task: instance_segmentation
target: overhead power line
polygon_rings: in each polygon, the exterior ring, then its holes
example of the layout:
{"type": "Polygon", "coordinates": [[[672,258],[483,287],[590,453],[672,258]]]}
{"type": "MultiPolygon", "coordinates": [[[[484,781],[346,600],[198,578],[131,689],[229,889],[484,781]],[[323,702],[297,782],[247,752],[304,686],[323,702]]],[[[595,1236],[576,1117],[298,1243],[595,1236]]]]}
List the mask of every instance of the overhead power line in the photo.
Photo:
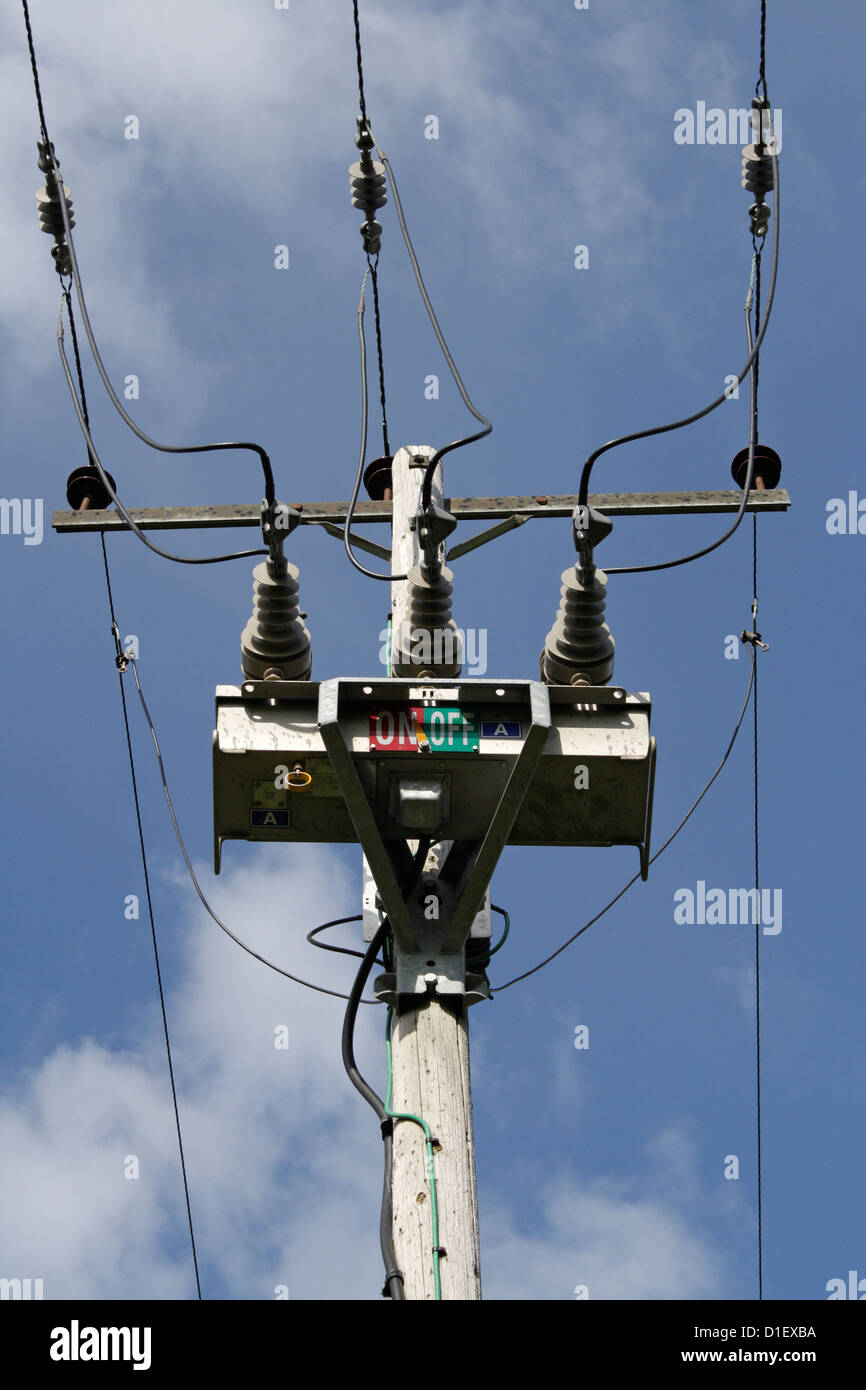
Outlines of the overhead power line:
{"type": "MultiPolygon", "coordinates": [[[[143,873],[150,925],[174,1114],[197,1294],[198,1299],[202,1300],[202,1294],[194,1231],[188,1178],[185,1159],[165,999],[160,962],[146,850],[143,831],[134,759],[123,679],[124,668],[122,661],[118,660],[117,665],[122,710],[143,873]]],[[[101,540],[112,631],[118,651],[120,647],[119,630],[115,613],[104,533],[101,540]]]]}
{"type": "MultiPolygon", "coordinates": [[[[347,995],[318,985],[298,977],[272,962],[245,943],[223,922],[210,905],[201,888],[189,857],[179,826],[167,782],[164,764],[154,724],[145,700],[138,672],[136,658],[130,654],[127,658],[132,671],[139,698],[154,746],[161,780],[173,828],[193,886],[204,908],[224,933],[249,955],[277,973],[306,988],[341,999],[348,999],[347,995]]],[[[378,1005],[378,1000],[359,1000],[364,1004],[378,1005]]]]}
{"type": "MultiPolygon", "coordinates": [[[[68,291],[64,287],[58,319],[57,338],[62,367],[78,421],[86,442],[89,456],[100,477],[105,488],[129,528],[146,547],[161,557],[177,563],[188,564],[202,564],[219,563],[236,559],[270,554],[266,549],[253,549],[216,556],[200,557],[184,557],[166,551],[148,539],[130,515],[118,496],[96,450],[82,404],[78,400],[64,344],[62,317],[63,308],[72,306],[68,291]]],[[[80,379],[81,373],[80,360],[73,329],[73,338],[77,365],[80,379]]],[[[70,318],[71,327],[74,321],[70,318]]]]}
{"type": "MultiPolygon", "coordinates": [[[[719,764],[690,808],[669,837],[649,860],[650,866],[657,860],[684,827],[723,769],[732,750],[747,709],[753,688],[756,666],[754,651],[751,646],[747,646],[750,658],[750,677],[745,699],[728,746],[719,764]]],[[[547,957],[529,970],[496,987],[494,992],[498,993],[538,972],[566,949],[614,906],[642,876],[638,871],[598,913],[547,957]]]]}

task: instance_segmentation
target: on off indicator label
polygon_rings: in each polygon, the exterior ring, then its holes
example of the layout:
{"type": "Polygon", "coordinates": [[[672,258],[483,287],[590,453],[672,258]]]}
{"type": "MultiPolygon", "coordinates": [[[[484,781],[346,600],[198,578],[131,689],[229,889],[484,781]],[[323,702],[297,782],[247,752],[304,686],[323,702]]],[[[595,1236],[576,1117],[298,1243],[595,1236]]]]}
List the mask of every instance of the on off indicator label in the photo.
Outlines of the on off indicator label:
{"type": "Polygon", "coordinates": [[[381,752],[466,752],[477,751],[479,747],[479,725],[476,713],[455,707],[402,706],[384,708],[370,713],[369,750],[381,752]]]}

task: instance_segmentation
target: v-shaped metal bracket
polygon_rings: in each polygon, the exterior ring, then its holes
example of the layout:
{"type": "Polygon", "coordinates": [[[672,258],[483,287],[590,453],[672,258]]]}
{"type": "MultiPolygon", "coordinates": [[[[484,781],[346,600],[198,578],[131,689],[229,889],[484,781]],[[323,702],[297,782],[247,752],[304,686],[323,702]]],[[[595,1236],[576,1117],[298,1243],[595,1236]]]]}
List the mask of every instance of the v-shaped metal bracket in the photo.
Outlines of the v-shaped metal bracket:
{"type": "MultiPolygon", "coordinates": [[[[529,682],[531,723],[483,839],[455,841],[436,881],[442,884],[438,950],[448,955],[461,953],[487,886],[516,819],[546,745],[552,722],[547,687],[539,682],[529,682]]],[[[411,856],[405,840],[384,840],[357,770],[339,718],[340,679],[333,679],[319,685],[318,727],[351,818],[393,930],[397,949],[414,954],[431,949],[431,929],[434,924],[424,918],[417,892],[406,900],[400,886],[411,868],[411,856]]]]}

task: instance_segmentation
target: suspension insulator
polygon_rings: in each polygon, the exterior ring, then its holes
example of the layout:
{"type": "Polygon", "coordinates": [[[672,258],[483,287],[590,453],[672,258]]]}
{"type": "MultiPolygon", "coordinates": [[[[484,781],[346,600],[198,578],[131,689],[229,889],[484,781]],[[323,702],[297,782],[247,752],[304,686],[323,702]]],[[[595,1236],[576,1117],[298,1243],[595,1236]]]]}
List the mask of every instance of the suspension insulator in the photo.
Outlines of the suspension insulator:
{"type": "Polygon", "coordinates": [[[392,674],[399,677],[451,678],[460,674],[462,655],[461,635],[452,617],[453,573],[443,565],[437,578],[431,582],[425,579],[420,565],[408,569],[408,616],[402,625],[396,625],[392,634],[392,674]]]}
{"type": "Polygon", "coordinates": [[[604,618],[607,578],[603,571],[594,569],[591,579],[581,580],[576,567],[563,572],[560,605],[554,625],[547,637],[541,661],[542,679],[549,684],[576,685],[606,684],[612,676],[615,644],[604,618]]]}
{"type": "Polygon", "coordinates": [[[378,209],[385,205],[387,201],[385,172],[384,165],[364,154],[361,160],[350,166],[349,171],[353,206],[364,211],[370,220],[378,209]]]}
{"type": "Polygon", "coordinates": [[[353,206],[364,212],[365,222],[360,229],[365,251],[369,254],[378,254],[381,244],[382,226],[375,218],[375,213],[387,202],[385,168],[384,164],[372,158],[370,152],[375,142],[363,118],[358,117],[355,142],[360,151],[360,160],[352,165],[349,170],[353,206]]]}
{"type": "MultiPolygon", "coordinates": [[[[36,192],[37,209],[41,227],[44,232],[60,240],[64,239],[65,234],[60,201],[55,192],[50,191],[47,185],[36,192]]],[[[64,186],[64,193],[69,217],[70,227],[75,227],[75,221],[68,187],[64,186]]]]}
{"type": "Polygon", "coordinates": [[[767,152],[767,146],[747,145],[742,152],[742,169],[741,186],[761,201],[774,186],[774,174],[773,159],[767,152]]]}
{"type": "MultiPolygon", "coordinates": [[[[46,185],[36,192],[37,207],[41,228],[46,233],[54,237],[56,244],[51,250],[58,273],[62,276],[72,274],[71,256],[65,240],[61,198],[58,194],[56,180],[49,176],[55,172],[59,175],[53,144],[45,141],[37,141],[38,167],[46,176],[46,185]]],[[[70,228],[75,225],[69,189],[62,184],[63,195],[68,215],[70,228]]]]}
{"type": "Polygon", "coordinates": [[[253,569],[253,615],[241,635],[242,670],[247,679],[262,679],[304,680],[309,678],[311,670],[311,646],[310,635],[299,614],[298,599],[298,568],[288,563],[284,575],[275,577],[270,574],[267,563],[261,563],[253,569]]]}

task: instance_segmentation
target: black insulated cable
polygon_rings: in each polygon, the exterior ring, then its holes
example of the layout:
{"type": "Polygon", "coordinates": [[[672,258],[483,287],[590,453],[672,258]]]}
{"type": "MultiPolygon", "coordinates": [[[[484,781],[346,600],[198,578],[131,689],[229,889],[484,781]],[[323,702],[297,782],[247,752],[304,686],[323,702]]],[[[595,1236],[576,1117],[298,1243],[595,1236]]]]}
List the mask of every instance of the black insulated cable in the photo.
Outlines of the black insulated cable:
{"type": "MultiPolygon", "coordinates": [[[[178,1146],[197,1296],[201,1300],[202,1294],[193,1223],[189,1185],[182,1137],[182,1133],[167,1017],[167,1013],[158,946],[148,864],[144,838],[135,766],[123,677],[125,668],[118,664],[119,687],[139,842],[157,980],[178,1146]]],[[[104,533],[100,534],[112,630],[119,647],[119,630],[116,619],[104,533]]]]}
{"type": "Polygon", "coordinates": [[[380,1244],[386,1275],[384,1293],[397,1301],[405,1301],[403,1277],[398,1269],[393,1238],[393,1211],[391,1185],[391,1174],[393,1154],[393,1122],[387,1113],[384,1102],[360,1074],[354,1054],[354,1029],[360,997],[376,958],[390,931],[390,924],[386,918],[379,927],[365,953],[350,994],[344,1018],[341,1042],[342,1061],[349,1080],[375,1112],[380,1122],[384,1147],[384,1169],[383,1190],[380,1217],[380,1244]]]}
{"type": "MultiPolygon", "coordinates": [[[[384,1294],[402,1302],[405,1298],[402,1275],[397,1267],[393,1238],[393,1216],[391,1186],[393,1123],[382,1100],[361,1075],[354,1056],[354,1032],[358,1004],[365,984],[381,947],[388,960],[391,929],[387,916],[380,925],[365,953],[350,994],[344,1018],[341,1042],[341,1053],[344,1067],[351,1082],[376,1113],[380,1121],[384,1146],[384,1177],[380,1224],[380,1243],[386,1274],[384,1294]]],[[[429,836],[419,839],[408,878],[400,887],[406,899],[414,889],[422,873],[431,844],[429,836]]]]}
{"type": "MultiPolygon", "coordinates": [[[[756,676],[756,666],[755,653],[751,645],[746,645],[750,660],[750,675],[746,695],[732,735],[726,750],[716,769],[673,832],[649,860],[650,866],[660,857],[687,823],[723,769],[734,746],[751,698],[756,676]]],[[[612,908],[642,876],[638,871],[606,905],[550,955],[529,970],[494,988],[493,994],[497,993],[535,974],[557,957],[612,908]]]]}
{"type": "Polygon", "coordinates": [[[356,570],[368,577],[385,582],[395,582],[407,580],[408,574],[385,574],[371,570],[356,558],[351,547],[350,533],[363,475],[366,453],[368,426],[368,401],[366,347],[364,328],[365,294],[366,279],[371,267],[364,276],[357,312],[357,318],[360,353],[361,399],[361,438],[358,465],[343,531],[344,549],[349,560],[356,570]]]}
{"type": "Polygon", "coordinates": [[[754,479],[755,453],[757,442],[757,414],[758,372],[758,352],[752,349],[752,338],[749,318],[751,289],[745,307],[747,341],[751,364],[750,375],[750,405],[749,409],[750,429],[748,462],[740,501],[734,522],[722,536],[703,548],[679,559],[642,566],[608,567],[605,572],[609,575],[651,572],[676,567],[696,560],[717,549],[731,538],[742,522],[754,479]]]}
{"type": "Polygon", "coordinates": [[[486,437],[492,432],[493,425],[475,406],[470,398],[444,337],[424,282],[418,260],[407,225],[394,173],[389,160],[377,143],[375,147],[389,177],[400,228],[420,294],[441,350],[465,406],[483,427],[480,431],[458,439],[438,450],[431,458],[425,471],[422,490],[422,507],[430,506],[433,474],[437,465],[445,454],[486,437]]]}
{"type": "MultiPolygon", "coordinates": [[[[147,706],[138,674],[136,659],[131,655],[126,659],[131,667],[139,698],[154,746],[162,785],[175,835],[195,891],[202,905],[221,930],[245,952],[272,970],[293,982],[320,993],[343,999],[351,997],[344,994],[312,983],[292,974],[255,951],[231,931],[212,909],[200,886],[182,837],[168,787],[163,760],[154,725],[147,706]]],[[[378,1005],[379,1001],[359,999],[359,1004],[378,1005]]]]}
{"type": "Polygon", "coordinates": [[[368,255],[368,263],[370,268],[373,291],[379,379],[382,420],[383,450],[385,457],[390,457],[391,452],[390,447],[388,430],[385,383],[382,341],[381,322],[378,285],[378,253],[373,261],[368,255]]]}
{"type": "Polygon", "coordinates": [[[172,446],[161,444],[142,431],[126,411],[116,394],[107,373],[97,346],[87,310],[62,180],[56,161],[52,160],[50,176],[54,180],[64,227],[64,233],[69,252],[71,270],[85,332],[99,373],[107,393],[115,408],[130,429],[148,446],[158,451],[168,453],[200,453],[239,449],[255,452],[259,456],[264,476],[266,501],[271,508],[276,504],[275,486],[270,458],[263,447],[248,441],[232,441],[189,446],[172,446]]]}
{"type": "MultiPolygon", "coordinates": [[[[703,418],[729,399],[730,383],[722,393],[707,406],[691,415],[676,421],[616,438],[599,447],[585,461],[581,475],[578,500],[581,505],[587,505],[590,480],[594,464],[604,453],[627,443],[680,429],[703,418]]],[[[770,283],[765,311],[754,346],[745,364],[735,380],[739,385],[750,370],[765,336],[769,322],[775,294],[778,266],[779,236],[780,227],[778,158],[775,150],[771,148],[769,154],[773,164],[775,203],[775,218],[770,283]]],[[[643,572],[652,569],[671,567],[693,557],[685,557],[681,560],[670,564],[605,571],[609,573],[643,572]]],[[[707,551],[696,552],[695,558],[707,551]]]]}
{"type": "Polygon", "coordinates": [[[121,502],[97,453],[82,407],[79,402],[64,345],[62,318],[63,301],[61,301],[61,314],[58,320],[57,339],[60,356],[66,380],[78,421],[86,442],[91,460],[97,471],[103,484],[126,524],[142,543],[159,556],[173,562],[187,564],[203,564],[216,563],[269,554],[268,549],[255,549],[215,556],[199,557],[184,557],[165,551],[147,538],[121,502]]]}

